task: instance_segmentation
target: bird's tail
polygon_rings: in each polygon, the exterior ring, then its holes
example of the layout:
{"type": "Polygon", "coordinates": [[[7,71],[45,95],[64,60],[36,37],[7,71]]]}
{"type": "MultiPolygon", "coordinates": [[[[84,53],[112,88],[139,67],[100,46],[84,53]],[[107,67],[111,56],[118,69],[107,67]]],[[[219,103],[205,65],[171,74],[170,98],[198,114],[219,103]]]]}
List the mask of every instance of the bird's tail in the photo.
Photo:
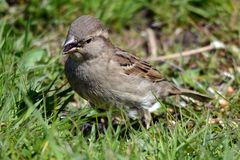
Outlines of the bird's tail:
{"type": "Polygon", "coordinates": [[[167,81],[163,81],[157,84],[160,89],[158,89],[162,91],[161,93],[167,93],[167,95],[185,95],[185,96],[193,98],[202,102],[207,102],[213,99],[214,98],[212,98],[208,96],[195,91],[190,90],[188,89],[180,88],[171,83],[167,81]],[[164,89],[165,92],[163,92],[164,89]]]}
{"type": "Polygon", "coordinates": [[[190,97],[193,98],[202,102],[207,102],[213,99],[213,98],[208,96],[195,91],[190,90],[182,88],[179,88],[179,91],[181,91],[177,94],[188,96],[186,97],[190,97]]]}

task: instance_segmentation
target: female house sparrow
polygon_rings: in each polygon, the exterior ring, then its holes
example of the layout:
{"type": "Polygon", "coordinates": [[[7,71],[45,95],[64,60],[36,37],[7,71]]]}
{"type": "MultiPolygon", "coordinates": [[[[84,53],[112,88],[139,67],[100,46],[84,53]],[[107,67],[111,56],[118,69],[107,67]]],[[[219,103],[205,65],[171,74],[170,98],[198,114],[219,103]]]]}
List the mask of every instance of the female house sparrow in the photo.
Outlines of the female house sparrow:
{"type": "Polygon", "coordinates": [[[191,97],[201,101],[206,101],[211,98],[197,92],[176,87],[175,85],[169,82],[155,69],[146,62],[114,46],[108,38],[108,32],[98,19],[90,16],[81,16],[72,23],[69,29],[68,34],[63,49],[63,54],[68,54],[69,56],[65,64],[65,73],[68,80],[73,89],[82,97],[87,100],[96,107],[106,110],[115,109],[121,109],[125,110],[128,116],[133,119],[142,118],[148,128],[151,121],[151,113],[161,106],[157,100],[158,99],[163,99],[168,96],[175,95],[183,95],[191,97]]]}

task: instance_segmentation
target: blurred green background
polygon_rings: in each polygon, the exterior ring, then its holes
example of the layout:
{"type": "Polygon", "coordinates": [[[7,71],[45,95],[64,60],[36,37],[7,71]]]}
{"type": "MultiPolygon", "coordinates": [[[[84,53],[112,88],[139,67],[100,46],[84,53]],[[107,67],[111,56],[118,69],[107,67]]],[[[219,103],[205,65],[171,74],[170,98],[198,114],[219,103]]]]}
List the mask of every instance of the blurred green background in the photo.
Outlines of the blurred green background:
{"type": "Polygon", "coordinates": [[[0,159],[240,159],[240,132],[239,128],[240,114],[240,6],[240,0],[41,0],[0,0],[0,159]],[[99,113],[88,107],[86,102],[74,93],[68,85],[63,70],[64,58],[61,54],[62,47],[69,26],[73,20],[82,15],[87,15],[98,17],[106,26],[109,30],[112,42],[121,48],[143,58],[154,56],[163,56],[208,45],[215,40],[221,41],[226,45],[225,49],[209,51],[187,57],[181,57],[171,60],[156,62],[150,62],[161,72],[178,85],[210,94],[217,98],[210,103],[197,107],[191,103],[184,108],[177,102],[173,105],[165,104],[166,108],[160,111],[160,116],[157,122],[148,130],[142,127],[136,128],[126,124],[127,131],[121,127],[114,129],[111,125],[100,132],[97,123],[99,113]],[[83,134],[83,125],[90,121],[91,126],[87,135],[83,134]],[[149,39],[154,38],[156,46],[153,50],[149,39]]]}

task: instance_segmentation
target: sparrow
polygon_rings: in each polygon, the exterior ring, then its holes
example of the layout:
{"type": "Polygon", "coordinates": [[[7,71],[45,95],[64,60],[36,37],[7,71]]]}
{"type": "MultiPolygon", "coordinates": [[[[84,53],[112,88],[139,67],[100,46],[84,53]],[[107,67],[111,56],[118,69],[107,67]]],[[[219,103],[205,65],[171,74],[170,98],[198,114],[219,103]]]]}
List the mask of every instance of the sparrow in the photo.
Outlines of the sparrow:
{"type": "Polygon", "coordinates": [[[68,56],[65,65],[65,72],[67,79],[74,91],[78,93],[83,98],[89,101],[91,105],[105,111],[116,110],[117,113],[120,110],[124,110],[127,116],[132,119],[142,119],[147,128],[149,128],[152,118],[151,113],[161,107],[159,101],[164,100],[166,97],[174,95],[183,95],[205,102],[210,100],[211,98],[203,94],[190,90],[178,87],[166,79],[159,71],[154,68],[147,62],[113,45],[109,38],[108,30],[105,27],[97,18],[91,16],[85,15],[79,17],[71,23],[63,48],[63,54],[68,56]]]}

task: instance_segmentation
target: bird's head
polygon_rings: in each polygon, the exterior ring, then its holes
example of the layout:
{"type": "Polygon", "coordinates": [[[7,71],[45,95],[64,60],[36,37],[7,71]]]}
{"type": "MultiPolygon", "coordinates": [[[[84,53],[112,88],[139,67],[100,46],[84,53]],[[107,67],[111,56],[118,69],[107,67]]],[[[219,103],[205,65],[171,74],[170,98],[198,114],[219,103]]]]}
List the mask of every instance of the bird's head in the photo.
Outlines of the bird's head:
{"type": "Polygon", "coordinates": [[[97,18],[90,16],[82,16],[73,21],[73,22],[70,26],[66,40],[63,47],[63,54],[67,54],[73,59],[78,61],[82,61],[85,59],[89,59],[94,58],[98,56],[103,53],[105,53],[111,44],[109,40],[108,39],[108,32],[102,24],[97,18]]]}

